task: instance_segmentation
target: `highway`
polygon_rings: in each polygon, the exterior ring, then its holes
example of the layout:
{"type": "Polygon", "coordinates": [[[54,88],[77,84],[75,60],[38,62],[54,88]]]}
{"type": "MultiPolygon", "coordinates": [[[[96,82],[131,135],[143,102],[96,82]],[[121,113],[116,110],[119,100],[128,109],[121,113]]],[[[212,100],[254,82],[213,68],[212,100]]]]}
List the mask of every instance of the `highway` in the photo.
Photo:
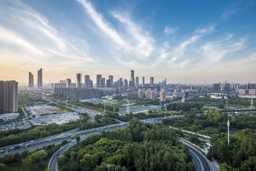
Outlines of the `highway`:
{"type": "MultiPolygon", "coordinates": [[[[49,145],[55,144],[55,145],[63,143],[63,141],[69,142],[63,146],[53,154],[49,161],[48,168],[51,171],[58,171],[57,160],[63,153],[76,144],[76,136],[80,136],[81,141],[94,134],[99,134],[105,131],[111,131],[115,129],[125,128],[128,124],[127,122],[123,122],[115,124],[85,130],[75,129],[55,135],[30,141],[3,147],[0,148],[0,158],[5,156],[10,155],[17,153],[21,153],[25,151],[31,151],[45,147],[49,145]]],[[[215,171],[211,166],[210,162],[208,160],[200,150],[199,150],[191,143],[185,140],[180,140],[180,142],[184,144],[188,148],[193,160],[193,163],[195,166],[196,171],[215,171]]],[[[183,117],[182,115],[174,115],[172,116],[166,117],[152,118],[141,120],[142,122],[152,124],[160,123],[163,119],[172,118],[172,119],[176,118],[183,117]]]]}
{"type": "MultiPolygon", "coordinates": [[[[195,145],[188,141],[182,138],[180,138],[179,141],[187,147],[192,157],[192,160],[194,165],[195,171],[218,171],[205,156],[195,145]]],[[[73,140],[68,144],[65,145],[55,152],[52,156],[49,161],[48,167],[49,171],[58,171],[58,167],[57,162],[58,158],[62,155],[70,148],[76,144],[76,141],[73,140]]],[[[83,140],[92,135],[93,134],[97,134],[101,132],[99,129],[99,132],[96,132],[90,133],[84,136],[84,137],[80,139],[83,140]]],[[[125,127],[128,125],[126,124],[121,127],[125,127]]],[[[113,129],[115,128],[111,128],[111,130],[113,129]]]]}
{"type": "MultiPolygon", "coordinates": [[[[0,157],[3,157],[8,155],[12,155],[17,153],[21,153],[25,151],[32,151],[38,149],[40,149],[49,145],[56,145],[60,144],[64,141],[70,141],[75,137],[79,136],[86,135],[89,133],[97,132],[101,132],[110,130],[114,128],[122,128],[129,123],[124,122],[120,122],[120,123],[104,126],[96,128],[82,130],[78,129],[75,129],[58,134],[38,139],[11,145],[0,147],[0,157]]],[[[142,121],[146,123],[160,123],[163,119],[170,118],[175,118],[184,117],[181,115],[174,115],[167,117],[151,118],[143,120],[142,121]]]]}
{"type": "Polygon", "coordinates": [[[214,171],[215,169],[213,168],[211,163],[210,162],[203,153],[202,151],[197,148],[196,147],[195,145],[190,142],[186,140],[181,138],[179,141],[183,144],[188,148],[190,153],[192,157],[192,160],[194,165],[195,171],[214,171]]]}

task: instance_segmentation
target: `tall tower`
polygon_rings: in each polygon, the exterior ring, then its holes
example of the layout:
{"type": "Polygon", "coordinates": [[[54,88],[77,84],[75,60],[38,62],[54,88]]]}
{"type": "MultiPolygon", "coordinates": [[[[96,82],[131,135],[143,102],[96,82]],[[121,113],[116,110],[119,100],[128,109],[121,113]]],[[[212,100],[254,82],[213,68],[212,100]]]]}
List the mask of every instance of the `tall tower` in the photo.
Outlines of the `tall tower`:
{"type": "Polygon", "coordinates": [[[66,78],[66,83],[68,88],[71,87],[71,79],[69,77],[67,80],[66,78]]]}
{"type": "Polygon", "coordinates": [[[145,85],[145,77],[143,75],[142,80],[142,87],[146,86],[145,85]]]}
{"type": "Polygon", "coordinates": [[[230,143],[230,133],[229,129],[230,125],[229,116],[228,114],[227,127],[227,129],[228,139],[227,141],[229,146],[230,143]]]}
{"type": "Polygon", "coordinates": [[[101,74],[97,74],[96,77],[96,86],[97,88],[101,87],[102,77],[102,75],[101,74]]]}
{"type": "Polygon", "coordinates": [[[136,77],[135,81],[136,87],[139,87],[139,77],[136,77]]]}
{"type": "Polygon", "coordinates": [[[33,88],[34,86],[34,77],[32,73],[30,71],[29,74],[29,80],[28,84],[30,88],[33,88]]]}
{"type": "Polygon", "coordinates": [[[84,78],[84,83],[86,88],[92,88],[93,87],[93,83],[91,79],[90,80],[90,75],[85,75],[84,78]]]}
{"type": "Polygon", "coordinates": [[[154,77],[150,77],[150,86],[153,86],[154,84],[154,77]]]}
{"type": "Polygon", "coordinates": [[[131,70],[131,77],[130,86],[133,87],[134,87],[135,83],[135,77],[134,70],[131,70]]]}
{"type": "Polygon", "coordinates": [[[129,114],[130,112],[130,102],[128,98],[127,100],[126,109],[126,113],[129,114]]]}
{"type": "Polygon", "coordinates": [[[254,105],[253,98],[251,98],[250,109],[254,109],[254,105]]]}
{"type": "Polygon", "coordinates": [[[43,72],[41,67],[38,71],[38,79],[37,77],[38,88],[42,88],[43,86],[43,72]]]}
{"type": "Polygon", "coordinates": [[[109,75],[107,82],[107,87],[113,87],[114,79],[113,75],[109,75]]]}
{"type": "Polygon", "coordinates": [[[80,88],[82,87],[82,79],[81,81],[82,77],[82,74],[81,73],[77,73],[76,77],[77,81],[77,87],[80,88]]]}

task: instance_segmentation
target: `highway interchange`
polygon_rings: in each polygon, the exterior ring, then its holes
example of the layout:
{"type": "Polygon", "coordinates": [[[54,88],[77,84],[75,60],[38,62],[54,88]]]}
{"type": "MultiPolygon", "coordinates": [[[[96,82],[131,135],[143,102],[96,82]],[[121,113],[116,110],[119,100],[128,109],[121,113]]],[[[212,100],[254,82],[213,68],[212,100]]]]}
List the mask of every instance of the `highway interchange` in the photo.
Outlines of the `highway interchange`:
{"type": "MultiPolygon", "coordinates": [[[[50,136],[17,144],[6,146],[0,148],[0,158],[5,156],[23,152],[26,151],[31,151],[45,147],[49,145],[56,145],[61,144],[65,141],[69,142],[64,145],[58,150],[54,153],[49,161],[48,168],[51,171],[58,171],[57,161],[59,156],[60,156],[71,147],[76,144],[76,137],[80,137],[81,140],[83,140],[90,136],[94,134],[99,134],[105,131],[111,131],[115,129],[125,128],[129,124],[127,122],[123,122],[115,124],[85,130],[75,129],[55,135],[50,136]]],[[[189,142],[184,140],[178,140],[182,143],[188,148],[191,155],[194,166],[196,171],[215,171],[219,168],[213,167],[211,163],[205,156],[202,151],[189,142]]],[[[160,117],[158,118],[153,118],[142,120],[144,122],[150,124],[160,123],[162,120],[168,117],[160,117]]],[[[167,118],[173,118],[184,117],[179,115],[174,115],[167,118]]]]}

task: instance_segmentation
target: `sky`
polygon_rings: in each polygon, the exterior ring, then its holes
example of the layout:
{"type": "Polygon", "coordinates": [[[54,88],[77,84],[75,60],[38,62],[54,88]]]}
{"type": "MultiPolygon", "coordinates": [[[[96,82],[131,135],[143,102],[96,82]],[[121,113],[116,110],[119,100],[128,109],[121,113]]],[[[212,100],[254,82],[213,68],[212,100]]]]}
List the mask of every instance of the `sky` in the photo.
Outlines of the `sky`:
{"type": "Polygon", "coordinates": [[[165,79],[171,83],[210,83],[223,81],[238,82],[256,82],[256,0],[225,0],[221,1],[209,0],[116,0],[7,0],[0,0],[0,80],[16,80],[22,83],[27,83],[28,77],[28,72],[34,73],[35,77],[38,69],[42,67],[44,74],[44,82],[54,82],[68,78],[75,79],[75,73],[90,74],[94,80],[96,74],[102,74],[106,76],[112,74],[116,79],[120,77],[129,77],[130,70],[134,68],[136,76],[154,76],[157,81],[165,79]]]}

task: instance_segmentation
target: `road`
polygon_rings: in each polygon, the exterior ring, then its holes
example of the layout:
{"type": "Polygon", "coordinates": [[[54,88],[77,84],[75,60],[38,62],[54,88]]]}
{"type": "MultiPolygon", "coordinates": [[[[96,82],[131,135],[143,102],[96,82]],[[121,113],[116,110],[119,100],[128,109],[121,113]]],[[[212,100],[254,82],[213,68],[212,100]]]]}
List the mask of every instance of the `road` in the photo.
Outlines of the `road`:
{"type": "MultiPolygon", "coordinates": [[[[80,137],[81,141],[85,140],[88,137],[94,134],[99,134],[105,131],[112,131],[113,129],[124,128],[128,126],[128,124],[127,122],[123,122],[118,124],[107,126],[109,127],[101,127],[93,129],[89,129],[92,131],[88,131],[83,133],[82,132],[78,134],[80,137]]],[[[58,171],[57,161],[60,156],[66,151],[74,145],[75,145],[74,140],[73,140],[69,143],[62,147],[54,153],[49,161],[48,166],[49,171],[58,171]]],[[[163,119],[170,118],[170,117],[160,117],[156,118],[152,118],[141,120],[141,121],[145,123],[152,124],[160,123],[163,119]]],[[[183,115],[173,115],[175,116],[171,116],[172,119],[183,117],[183,115]]]]}
{"type": "MultiPolygon", "coordinates": [[[[180,138],[180,140],[179,141],[185,145],[189,150],[190,154],[191,154],[193,163],[196,171],[216,171],[219,169],[215,169],[212,165],[211,163],[199,149],[197,149],[196,145],[195,145],[188,141],[184,139],[180,138]]],[[[75,144],[72,140],[69,144],[67,144],[54,153],[49,161],[48,167],[49,171],[58,171],[58,167],[57,162],[58,159],[61,155],[75,144]]],[[[93,134],[101,133],[104,130],[100,130],[100,129],[95,132],[89,133],[84,136],[84,137],[80,139],[83,140],[92,135],[93,134]]],[[[150,120],[143,121],[145,122],[153,124],[156,123],[155,120],[150,119],[150,120]]],[[[124,124],[120,127],[125,127],[129,124],[124,124]]],[[[113,127],[108,130],[110,131],[116,128],[113,127]]]]}
{"type": "Polygon", "coordinates": [[[213,163],[209,161],[202,151],[199,149],[198,149],[196,145],[182,138],[181,137],[179,141],[187,147],[192,157],[192,162],[193,160],[194,167],[196,171],[216,171],[219,169],[215,167],[214,167],[213,163]]]}
{"type": "Polygon", "coordinates": [[[54,153],[51,157],[49,161],[48,168],[50,171],[57,171],[58,169],[57,161],[58,157],[66,151],[71,147],[76,144],[75,142],[71,142],[63,146],[55,152],[54,153]]]}
{"type": "MultiPolygon", "coordinates": [[[[101,127],[83,130],[75,129],[55,135],[39,139],[12,145],[6,146],[0,148],[0,157],[17,153],[21,153],[25,151],[31,151],[45,147],[49,145],[56,144],[60,144],[64,141],[69,142],[54,153],[49,161],[48,167],[50,171],[58,171],[57,161],[60,156],[71,147],[76,144],[75,137],[80,136],[82,141],[92,134],[97,134],[101,133],[105,131],[111,131],[115,129],[125,128],[128,124],[127,122],[122,122],[120,123],[114,124],[101,127]]],[[[188,147],[193,159],[194,164],[197,171],[216,171],[212,169],[211,170],[211,166],[208,160],[202,152],[189,143],[183,140],[182,143],[188,147]]],[[[174,115],[174,116],[154,118],[152,118],[141,120],[142,122],[151,124],[160,123],[163,119],[170,118],[176,119],[174,118],[184,117],[181,115],[174,115]]]]}
{"type": "MultiPolygon", "coordinates": [[[[3,157],[8,155],[12,155],[16,153],[21,153],[25,151],[32,151],[38,149],[40,149],[49,145],[56,145],[60,144],[64,141],[71,141],[74,137],[79,136],[86,135],[89,133],[106,131],[110,130],[114,128],[121,128],[128,124],[129,123],[123,122],[118,123],[101,127],[83,130],[77,129],[75,129],[58,134],[42,138],[35,140],[31,140],[29,141],[16,144],[0,147],[0,157],[3,157]]],[[[142,121],[146,123],[158,123],[167,118],[175,118],[184,117],[180,115],[174,115],[167,117],[151,118],[143,120],[142,121]]]]}

